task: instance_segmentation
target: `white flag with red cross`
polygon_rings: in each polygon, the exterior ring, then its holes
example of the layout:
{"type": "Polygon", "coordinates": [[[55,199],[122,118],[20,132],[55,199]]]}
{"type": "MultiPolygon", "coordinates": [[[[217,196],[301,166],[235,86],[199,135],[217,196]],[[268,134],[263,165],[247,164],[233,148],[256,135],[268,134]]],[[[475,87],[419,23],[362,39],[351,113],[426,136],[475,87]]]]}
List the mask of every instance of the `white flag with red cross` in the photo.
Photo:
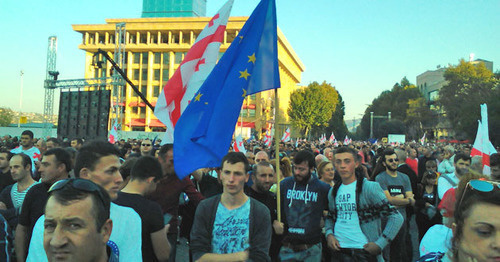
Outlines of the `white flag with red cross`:
{"type": "Polygon", "coordinates": [[[161,144],[173,143],[173,137],[175,125],[183,112],[195,94],[199,89],[214,67],[219,57],[219,49],[224,37],[224,33],[234,0],[229,0],[209,22],[197,37],[195,42],[185,56],[184,59],[165,86],[159,96],[155,107],[154,114],[162,123],[166,125],[166,132],[161,144]]]}

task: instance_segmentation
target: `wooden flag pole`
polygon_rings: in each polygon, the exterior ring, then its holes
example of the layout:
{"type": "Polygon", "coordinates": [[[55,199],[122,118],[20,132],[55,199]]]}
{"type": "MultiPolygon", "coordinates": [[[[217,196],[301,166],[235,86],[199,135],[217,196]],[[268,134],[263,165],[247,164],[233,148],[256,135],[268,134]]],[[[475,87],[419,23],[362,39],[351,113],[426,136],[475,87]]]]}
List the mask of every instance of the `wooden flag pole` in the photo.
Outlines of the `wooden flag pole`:
{"type": "Polygon", "coordinates": [[[275,91],[275,100],[274,115],[275,143],[275,157],[276,165],[277,185],[276,189],[277,209],[277,218],[278,222],[281,222],[281,204],[280,197],[281,199],[280,188],[280,183],[281,179],[280,170],[279,147],[280,143],[280,139],[277,132],[277,128],[279,112],[279,108],[278,89],[274,89],[275,91]]]}

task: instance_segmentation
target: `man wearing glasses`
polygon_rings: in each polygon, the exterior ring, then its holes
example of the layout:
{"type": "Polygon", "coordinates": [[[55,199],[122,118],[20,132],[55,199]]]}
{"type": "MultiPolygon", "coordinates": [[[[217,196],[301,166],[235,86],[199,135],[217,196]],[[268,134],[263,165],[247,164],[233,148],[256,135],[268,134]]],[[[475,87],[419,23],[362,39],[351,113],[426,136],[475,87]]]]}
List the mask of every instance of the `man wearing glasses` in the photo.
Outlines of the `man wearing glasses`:
{"type": "Polygon", "coordinates": [[[280,182],[281,206],[283,213],[285,226],[283,244],[279,254],[281,261],[320,261],[322,252],[321,239],[321,229],[320,222],[324,212],[328,207],[327,195],[331,187],[323,182],[312,176],[312,172],[315,167],[315,159],[313,154],[309,151],[304,150],[297,153],[293,161],[293,176],[286,178],[280,182]]]}
{"type": "Polygon", "coordinates": [[[411,257],[407,257],[406,242],[408,231],[408,226],[406,218],[406,206],[413,206],[415,203],[411,186],[410,180],[407,175],[397,171],[399,160],[396,153],[391,148],[384,151],[380,160],[385,170],[385,171],[376,176],[375,181],[379,183],[385,194],[390,204],[394,205],[401,214],[405,220],[396,238],[391,242],[390,249],[390,261],[411,261],[411,257]]]}
{"type": "Polygon", "coordinates": [[[152,154],[153,144],[152,146],[152,141],[148,139],[146,139],[142,141],[140,149],[141,156],[151,156],[152,154]]]}
{"type": "Polygon", "coordinates": [[[110,199],[108,194],[103,188],[88,180],[82,179],[67,179],[55,183],[49,191],[49,196],[45,210],[46,217],[44,223],[43,244],[48,261],[94,261],[98,262],[111,261],[113,262],[118,261],[118,254],[111,240],[108,244],[113,227],[113,222],[110,218],[110,199]]]}
{"type": "MultiPolygon", "coordinates": [[[[75,162],[75,176],[81,178],[89,180],[104,188],[112,200],[116,199],[121,184],[123,180],[119,171],[120,163],[118,150],[110,143],[103,141],[91,141],[83,146],[79,152],[75,162]]],[[[110,238],[116,245],[123,261],[142,261],[141,240],[141,220],[139,216],[133,209],[117,205],[112,203],[110,209],[110,216],[113,221],[113,230],[110,238]]],[[[45,216],[41,216],[35,225],[30,243],[27,261],[37,261],[35,262],[47,261],[47,257],[43,249],[42,241],[44,232],[44,224],[45,216]]]]}

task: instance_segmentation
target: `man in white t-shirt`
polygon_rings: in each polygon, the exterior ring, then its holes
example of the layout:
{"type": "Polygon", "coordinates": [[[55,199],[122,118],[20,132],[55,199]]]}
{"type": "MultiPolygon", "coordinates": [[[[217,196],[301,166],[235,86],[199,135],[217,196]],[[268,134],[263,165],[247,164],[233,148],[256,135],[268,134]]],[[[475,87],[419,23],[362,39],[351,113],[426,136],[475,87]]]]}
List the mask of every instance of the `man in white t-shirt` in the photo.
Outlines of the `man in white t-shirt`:
{"type": "Polygon", "coordinates": [[[16,154],[23,153],[27,155],[31,158],[32,163],[31,168],[32,166],[32,173],[34,173],[36,169],[36,167],[35,162],[39,162],[41,159],[41,154],[39,149],[33,146],[33,139],[34,135],[32,131],[28,130],[26,130],[22,132],[20,140],[20,146],[11,150],[11,153],[16,154]]]}
{"type": "MultiPolygon", "coordinates": [[[[108,193],[112,200],[116,199],[121,184],[123,180],[119,171],[120,163],[118,150],[110,143],[103,141],[92,141],[83,146],[80,150],[75,162],[75,176],[85,179],[88,179],[104,188],[108,193]]],[[[120,261],[142,261],[141,240],[141,220],[139,215],[131,208],[121,206],[111,203],[110,212],[110,216],[113,222],[113,228],[110,239],[118,250],[120,261]]],[[[36,223],[33,232],[29,248],[27,261],[39,262],[48,261],[43,246],[44,222],[45,218],[43,215],[36,223]]]]}
{"type": "Polygon", "coordinates": [[[346,147],[340,147],[334,154],[336,173],[341,177],[341,183],[337,183],[329,192],[328,197],[329,215],[325,222],[325,232],[328,247],[336,252],[332,256],[332,261],[383,261],[381,254],[382,249],[395,238],[403,222],[403,218],[388,201],[382,189],[378,183],[369,181],[361,174],[356,174],[356,168],[361,164],[356,150],[346,147]],[[387,218],[387,225],[382,229],[381,222],[382,217],[387,218]]]}
{"type": "Polygon", "coordinates": [[[471,157],[464,154],[460,153],[455,155],[454,160],[454,166],[455,172],[443,174],[438,178],[438,191],[439,199],[443,199],[444,194],[451,188],[456,188],[459,182],[460,177],[468,172],[471,162],[471,157]]]}

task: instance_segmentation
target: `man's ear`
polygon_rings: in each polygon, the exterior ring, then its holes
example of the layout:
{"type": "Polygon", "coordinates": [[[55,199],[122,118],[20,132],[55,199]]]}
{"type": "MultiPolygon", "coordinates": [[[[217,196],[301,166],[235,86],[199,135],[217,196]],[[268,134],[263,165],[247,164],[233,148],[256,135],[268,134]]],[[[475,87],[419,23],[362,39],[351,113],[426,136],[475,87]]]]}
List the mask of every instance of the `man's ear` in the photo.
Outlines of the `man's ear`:
{"type": "Polygon", "coordinates": [[[103,238],[103,242],[106,243],[109,241],[113,226],[113,223],[111,219],[107,219],[106,221],[101,228],[100,234],[101,234],[103,238]]]}
{"type": "Polygon", "coordinates": [[[90,170],[87,168],[85,167],[81,169],[79,173],[79,177],[82,178],[86,179],[90,179],[90,170]]]}

